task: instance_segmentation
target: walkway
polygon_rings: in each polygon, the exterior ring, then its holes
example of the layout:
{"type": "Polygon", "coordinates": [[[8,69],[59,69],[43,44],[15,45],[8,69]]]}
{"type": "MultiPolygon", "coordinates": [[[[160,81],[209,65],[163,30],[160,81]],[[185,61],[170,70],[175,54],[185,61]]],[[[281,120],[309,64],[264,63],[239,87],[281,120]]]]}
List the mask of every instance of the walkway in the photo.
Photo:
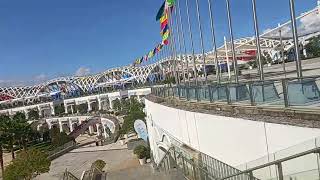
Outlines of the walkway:
{"type": "Polygon", "coordinates": [[[91,166],[94,161],[99,159],[104,160],[107,164],[106,170],[108,171],[114,168],[118,169],[120,167],[130,161],[138,163],[138,161],[133,155],[132,151],[123,148],[126,147],[120,147],[123,149],[118,150],[114,150],[115,147],[119,148],[118,144],[109,144],[111,145],[100,147],[92,147],[88,146],[74,150],[56,159],[51,162],[50,171],[35,178],[37,180],[58,180],[62,177],[64,172],[66,168],[77,177],[81,177],[83,171],[88,170],[91,166]]]}

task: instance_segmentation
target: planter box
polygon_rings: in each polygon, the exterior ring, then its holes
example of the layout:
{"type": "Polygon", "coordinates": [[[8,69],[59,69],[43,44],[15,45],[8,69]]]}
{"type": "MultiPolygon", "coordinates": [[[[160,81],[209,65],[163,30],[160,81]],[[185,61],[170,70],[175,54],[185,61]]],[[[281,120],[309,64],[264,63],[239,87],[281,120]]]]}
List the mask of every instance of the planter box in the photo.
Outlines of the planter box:
{"type": "Polygon", "coordinates": [[[123,139],[119,140],[119,141],[121,145],[125,145],[125,139],[123,139]]]}
{"type": "Polygon", "coordinates": [[[139,159],[140,166],[141,165],[145,165],[146,159],[147,158],[142,158],[144,159],[139,159]]]}

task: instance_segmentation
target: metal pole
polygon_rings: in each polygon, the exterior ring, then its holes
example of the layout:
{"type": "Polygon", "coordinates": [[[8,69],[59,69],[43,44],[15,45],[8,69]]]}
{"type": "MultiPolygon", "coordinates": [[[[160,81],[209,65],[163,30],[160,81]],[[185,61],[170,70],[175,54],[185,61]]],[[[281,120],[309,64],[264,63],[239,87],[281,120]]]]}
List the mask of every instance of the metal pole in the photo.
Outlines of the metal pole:
{"type": "MultiPolygon", "coordinates": [[[[177,34],[178,43],[179,51],[179,55],[181,67],[182,69],[183,79],[184,85],[186,82],[185,76],[185,72],[184,63],[182,57],[182,50],[181,39],[181,35],[179,23],[178,14],[177,10],[178,6],[177,6],[174,8],[175,14],[176,26],[177,32],[176,30],[177,34]]],[[[178,3],[176,4],[178,5],[178,3]]]]}
{"type": "Polygon", "coordinates": [[[260,80],[263,81],[264,79],[263,64],[261,58],[261,51],[260,42],[259,31],[257,15],[256,8],[256,0],[252,0],[252,5],[253,15],[254,25],[256,40],[257,54],[259,66],[260,80]]]}
{"type": "Polygon", "coordinates": [[[228,50],[226,37],[224,35],[224,38],[225,52],[227,64],[228,76],[229,82],[231,79],[231,75],[230,68],[229,59],[228,50]]]}
{"type": "Polygon", "coordinates": [[[208,0],[209,13],[210,17],[211,32],[212,36],[212,41],[213,45],[212,43],[213,48],[215,61],[216,71],[216,78],[218,83],[220,83],[220,69],[218,59],[218,55],[216,43],[215,31],[214,26],[212,10],[211,4],[211,0],[208,0]]]}
{"type": "Polygon", "coordinates": [[[284,179],[283,174],[282,165],[283,164],[279,163],[276,165],[278,170],[278,177],[279,175],[278,179],[280,180],[283,180],[284,179]]]}
{"type": "Polygon", "coordinates": [[[235,83],[238,83],[238,67],[235,51],[234,40],[233,33],[232,22],[230,9],[230,5],[229,0],[226,0],[226,4],[228,17],[228,21],[229,31],[231,43],[232,55],[233,59],[234,69],[235,83]]]}
{"type": "Polygon", "coordinates": [[[194,72],[195,83],[197,86],[198,82],[197,77],[196,60],[195,57],[194,46],[192,32],[190,20],[189,9],[188,0],[185,0],[186,4],[187,14],[188,24],[189,30],[190,42],[191,40],[192,56],[193,60],[194,72]]]}
{"type": "Polygon", "coordinates": [[[289,0],[290,7],[291,21],[292,31],[294,43],[295,51],[296,63],[297,77],[300,78],[302,77],[301,57],[300,56],[299,43],[297,29],[296,21],[295,8],[294,0],[289,0]]]}
{"type": "MultiPolygon", "coordinates": [[[[284,76],[286,79],[286,69],[285,65],[284,52],[284,48],[282,38],[282,32],[281,27],[279,30],[280,44],[281,57],[283,68],[284,76]]],[[[280,24],[277,25],[280,26],[280,24]]]]}
{"type": "Polygon", "coordinates": [[[179,20],[180,26],[180,30],[179,35],[181,35],[182,42],[182,44],[183,42],[182,47],[184,47],[184,52],[186,63],[187,70],[187,74],[188,84],[190,85],[189,69],[189,63],[188,59],[186,46],[184,34],[182,19],[181,14],[181,10],[179,2],[179,0],[177,0],[177,7],[175,8],[179,8],[178,11],[179,20]]]}
{"type": "Polygon", "coordinates": [[[205,79],[205,84],[207,84],[207,78],[206,65],[205,52],[204,48],[203,35],[201,23],[201,19],[199,9],[199,4],[198,0],[196,0],[196,5],[197,15],[198,23],[199,33],[201,45],[202,57],[203,63],[203,67],[205,79]]]}
{"type": "Polygon", "coordinates": [[[179,84],[179,80],[178,76],[177,67],[176,58],[175,49],[174,45],[175,47],[174,35],[174,31],[172,19],[172,15],[170,10],[168,11],[169,13],[169,22],[171,29],[170,27],[171,32],[170,30],[170,37],[169,35],[170,41],[170,45],[172,53],[172,56],[174,68],[173,72],[174,70],[175,83],[178,84],[179,84]]]}

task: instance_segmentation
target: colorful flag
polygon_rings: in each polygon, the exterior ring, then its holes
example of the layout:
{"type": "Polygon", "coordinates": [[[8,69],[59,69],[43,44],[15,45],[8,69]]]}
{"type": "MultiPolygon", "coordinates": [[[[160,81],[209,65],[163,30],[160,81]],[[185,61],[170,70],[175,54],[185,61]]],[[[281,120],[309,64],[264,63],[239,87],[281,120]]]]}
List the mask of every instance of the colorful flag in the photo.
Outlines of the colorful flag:
{"type": "Polygon", "coordinates": [[[160,19],[160,23],[161,23],[166,20],[168,19],[168,13],[166,10],[162,15],[160,19]]]}
{"type": "Polygon", "coordinates": [[[153,53],[155,56],[157,52],[158,54],[158,48],[156,46],[153,51],[153,53]]]}
{"type": "Polygon", "coordinates": [[[163,46],[163,44],[158,44],[157,48],[159,53],[159,50],[160,52],[163,46]]]}
{"type": "Polygon", "coordinates": [[[169,7],[173,7],[175,3],[175,0],[166,0],[167,6],[169,7]]]}
{"type": "Polygon", "coordinates": [[[168,24],[161,30],[160,35],[163,36],[164,34],[169,28],[168,24]]]}
{"type": "Polygon", "coordinates": [[[169,43],[169,41],[167,40],[163,40],[162,43],[164,45],[168,45],[169,43]]]}
{"type": "Polygon", "coordinates": [[[163,41],[168,39],[169,37],[169,35],[170,33],[168,29],[166,32],[165,31],[162,37],[162,39],[163,41]]]}
{"type": "Polygon", "coordinates": [[[154,55],[153,51],[154,52],[152,49],[148,54],[148,58],[152,58],[154,55]]]}
{"type": "Polygon", "coordinates": [[[148,61],[148,55],[145,55],[144,58],[145,61],[148,61]]]}
{"type": "Polygon", "coordinates": [[[135,64],[140,64],[140,63],[139,59],[136,59],[135,62],[135,64]]]}
{"type": "Polygon", "coordinates": [[[165,1],[164,1],[158,12],[156,17],[156,21],[160,20],[160,19],[163,15],[165,9],[166,3],[165,1]]]}
{"type": "Polygon", "coordinates": [[[160,24],[160,29],[163,30],[168,24],[168,19],[167,19],[160,24]]]}

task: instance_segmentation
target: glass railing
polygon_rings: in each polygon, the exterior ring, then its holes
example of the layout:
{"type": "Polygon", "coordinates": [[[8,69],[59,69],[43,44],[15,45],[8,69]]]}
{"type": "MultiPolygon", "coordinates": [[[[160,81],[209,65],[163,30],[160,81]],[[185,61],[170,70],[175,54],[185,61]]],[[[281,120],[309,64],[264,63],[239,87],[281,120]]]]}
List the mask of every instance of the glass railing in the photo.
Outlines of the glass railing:
{"type": "Polygon", "coordinates": [[[320,76],[315,76],[313,77],[297,78],[276,80],[256,81],[252,81],[236,83],[223,83],[219,84],[215,83],[204,85],[185,85],[181,84],[173,87],[153,87],[152,92],[154,95],[164,97],[171,97],[171,96],[190,101],[219,102],[223,102],[231,104],[242,104],[256,106],[267,106],[286,107],[307,108],[320,109],[320,92],[319,88],[320,84],[320,76]]]}
{"type": "Polygon", "coordinates": [[[57,147],[53,150],[48,152],[47,155],[48,153],[49,158],[54,157],[55,155],[60,153],[66,150],[76,146],[76,142],[75,141],[71,141],[69,142],[68,142],[64,144],[61,146],[57,147]]]}
{"type": "MultiPolygon", "coordinates": [[[[297,177],[296,180],[305,179],[320,179],[319,153],[311,153],[282,163],[282,169],[284,177],[297,177]],[[310,177],[312,174],[312,178],[302,178],[303,176],[310,177]],[[316,173],[312,172],[316,170],[318,171],[316,173]]],[[[304,142],[294,146],[275,152],[253,161],[248,162],[244,164],[237,166],[237,168],[243,171],[246,170],[272,162],[290,157],[299,154],[306,152],[310,150],[320,148],[320,138],[316,138],[304,142]]],[[[272,165],[252,172],[254,176],[260,179],[276,179],[278,176],[278,170],[276,165],[272,165]]]]}

